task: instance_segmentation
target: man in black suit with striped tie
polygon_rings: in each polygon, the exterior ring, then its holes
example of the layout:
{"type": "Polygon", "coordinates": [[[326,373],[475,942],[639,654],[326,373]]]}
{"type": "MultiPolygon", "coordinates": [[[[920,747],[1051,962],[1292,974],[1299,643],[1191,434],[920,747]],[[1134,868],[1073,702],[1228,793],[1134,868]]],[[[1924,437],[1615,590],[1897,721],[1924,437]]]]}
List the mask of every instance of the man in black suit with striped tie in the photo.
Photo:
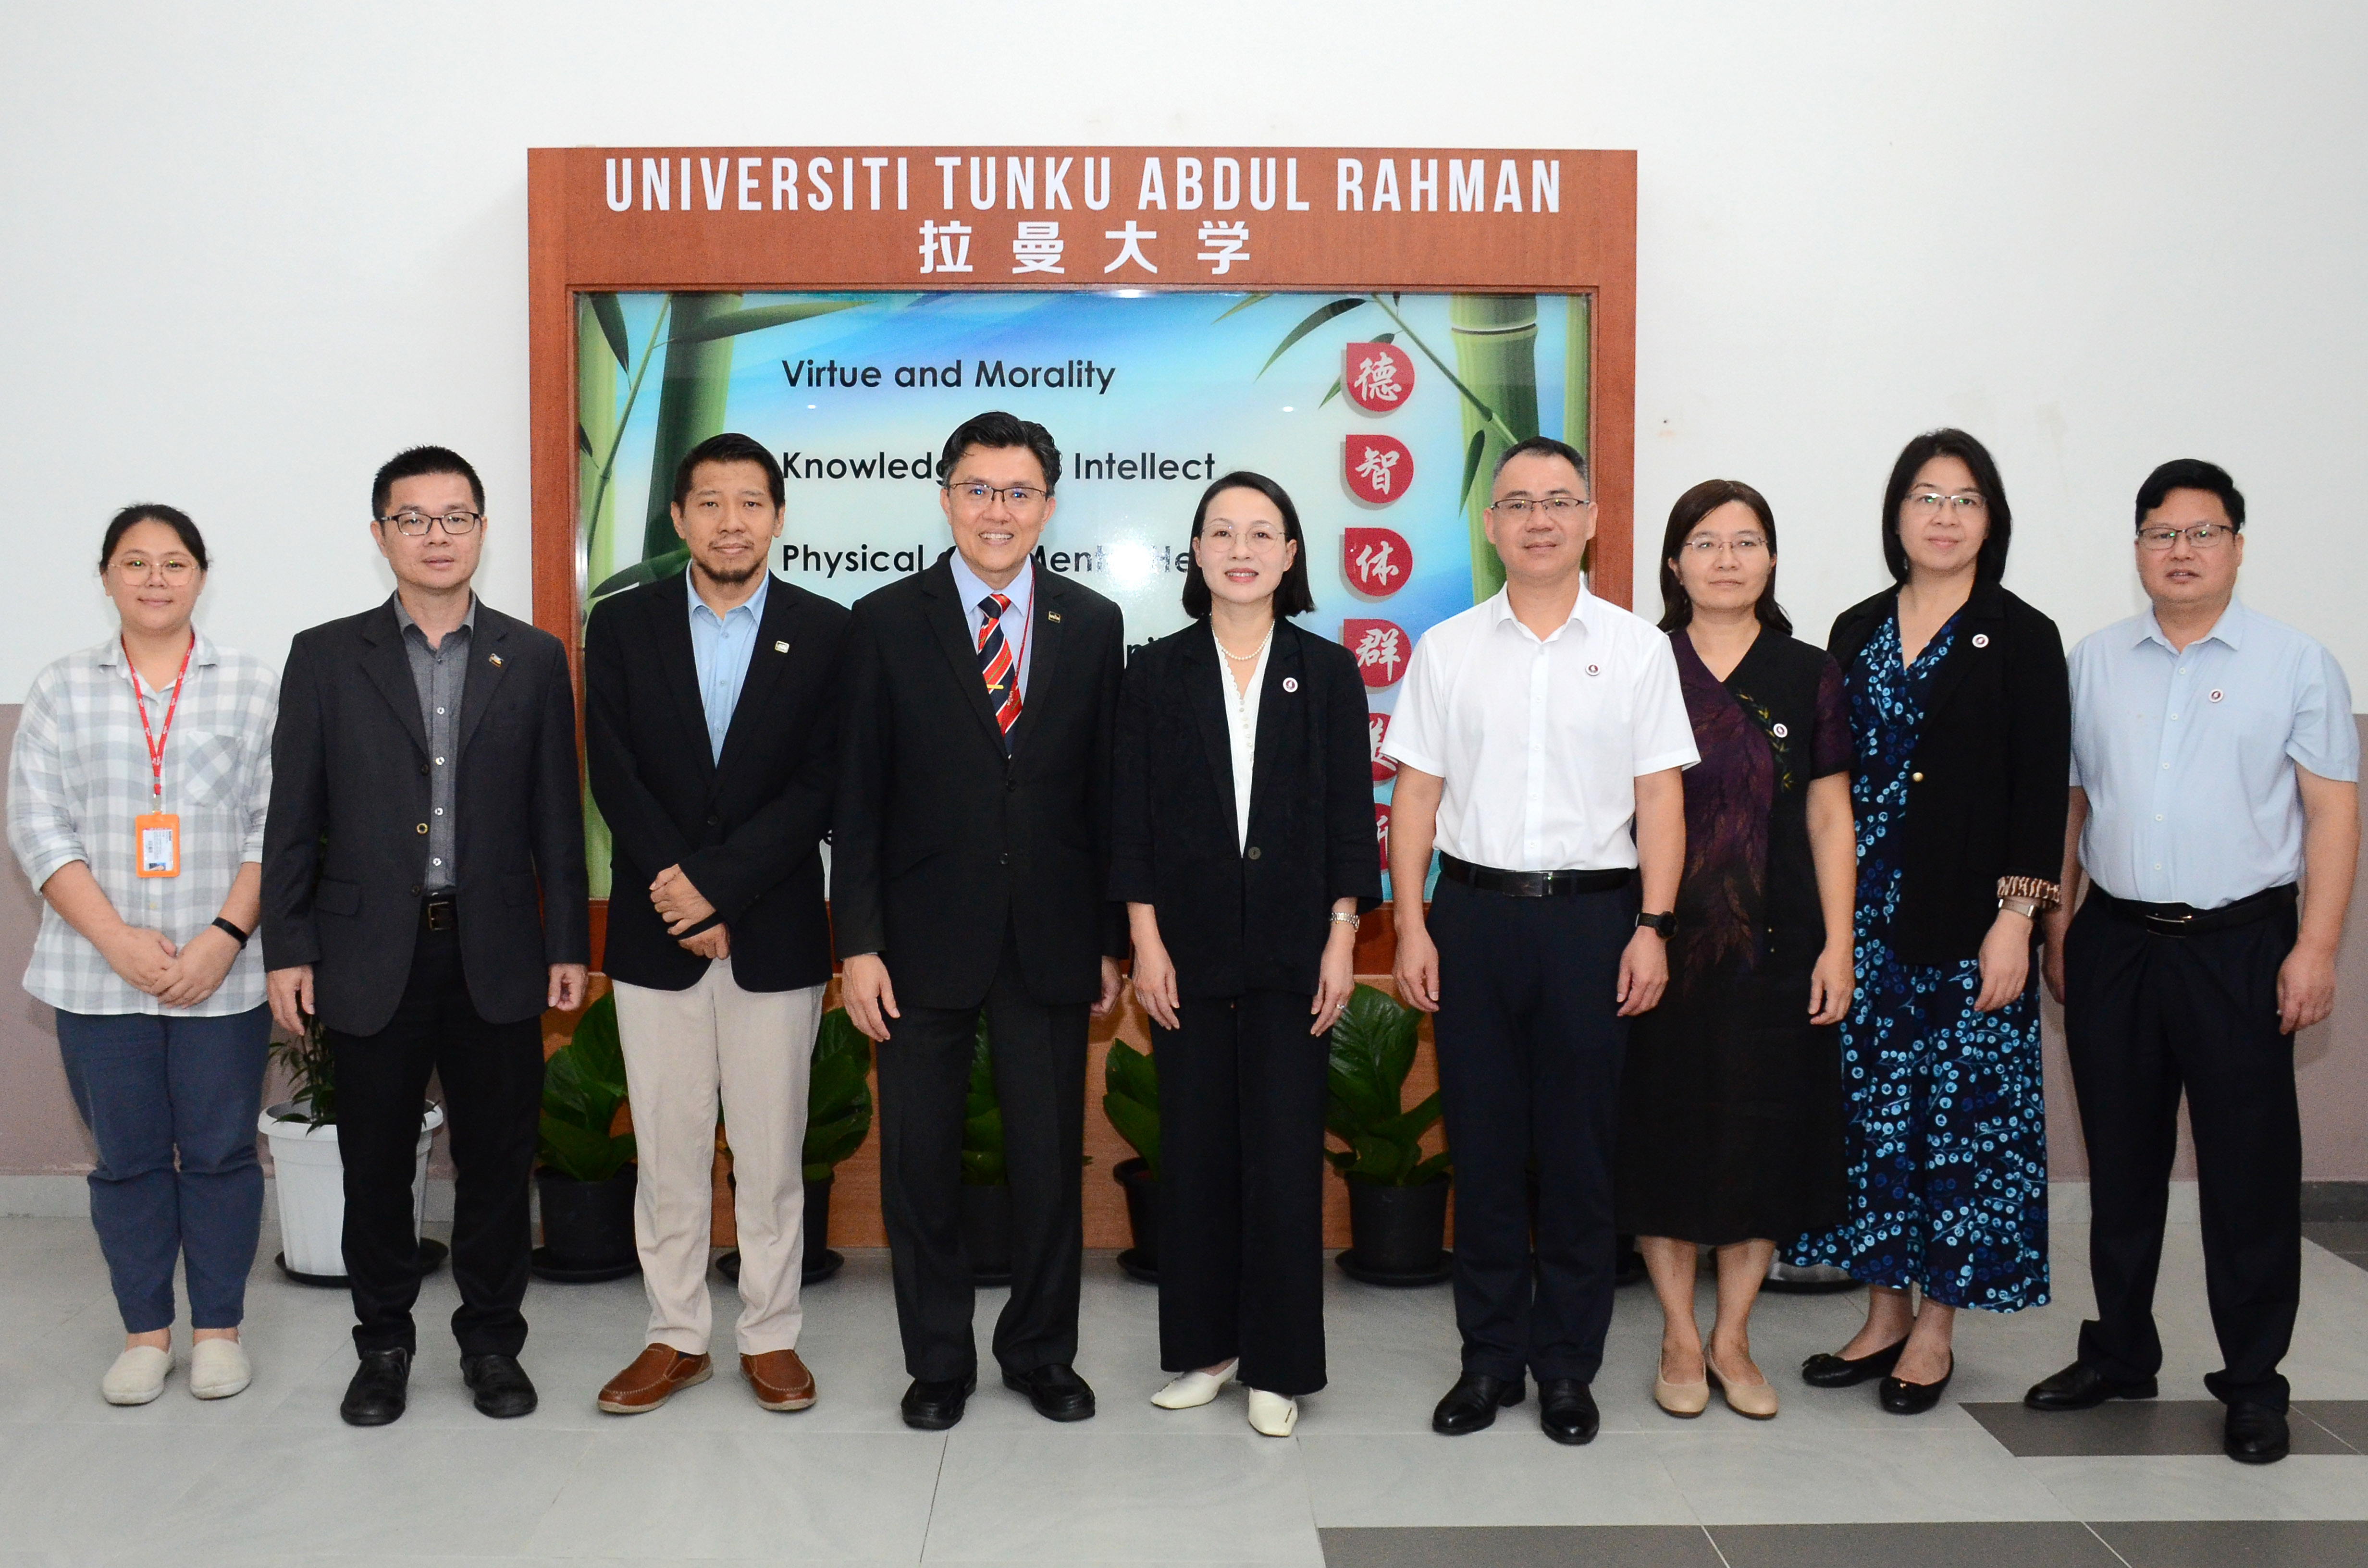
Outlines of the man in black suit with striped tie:
{"type": "Polygon", "coordinates": [[[1094,1414],[1093,1391],[1074,1372],[1082,1241],[1080,1176],[1088,1019],[1115,1005],[1125,935],[1122,913],[1108,902],[1111,746],[1124,642],[1118,607],[1030,559],[1053,507],[1062,458],[1045,428],[998,411],[970,419],[945,442],[938,474],[955,547],[930,567],[857,603],[847,631],[845,755],[833,834],[833,917],[846,1002],[858,1027],[879,1042],[883,1211],[910,1385],[901,1407],[908,1426],[940,1430],[959,1422],[976,1377],[972,1277],[961,1233],[961,1146],[973,1040],[982,1012],[991,1037],[1012,1208],[1012,1289],[992,1345],[1005,1381],[1052,1420],[1081,1420],[1094,1414]]]}

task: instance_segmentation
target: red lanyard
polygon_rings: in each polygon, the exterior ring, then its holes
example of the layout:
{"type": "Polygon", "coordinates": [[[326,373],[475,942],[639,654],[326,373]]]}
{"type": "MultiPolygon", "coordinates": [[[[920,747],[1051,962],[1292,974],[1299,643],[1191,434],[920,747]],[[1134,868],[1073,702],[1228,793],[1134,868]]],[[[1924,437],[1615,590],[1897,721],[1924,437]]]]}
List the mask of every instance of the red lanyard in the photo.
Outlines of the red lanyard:
{"type": "Polygon", "coordinates": [[[127,667],[130,672],[135,704],[141,719],[144,740],[152,767],[152,781],[155,797],[161,802],[163,757],[188,665],[194,652],[195,636],[193,631],[176,678],[161,735],[152,730],[141,691],[139,676],[128,650],[128,643],[123,644],[127,667]]]}

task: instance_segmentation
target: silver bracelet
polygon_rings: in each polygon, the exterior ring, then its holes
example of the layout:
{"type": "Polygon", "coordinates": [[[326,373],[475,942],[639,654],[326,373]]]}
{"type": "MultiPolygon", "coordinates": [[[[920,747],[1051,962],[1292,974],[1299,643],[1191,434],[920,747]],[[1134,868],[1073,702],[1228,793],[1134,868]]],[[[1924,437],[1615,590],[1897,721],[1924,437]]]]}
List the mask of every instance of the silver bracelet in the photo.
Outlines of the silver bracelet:
{"type": "Polygon", "coordinates": [[[1353,932],[1360,926],[1360,917],[1354,914],[1346,914],[1335,911],[1328,915],[1328,923],[1348,926],[1353,932]]]}

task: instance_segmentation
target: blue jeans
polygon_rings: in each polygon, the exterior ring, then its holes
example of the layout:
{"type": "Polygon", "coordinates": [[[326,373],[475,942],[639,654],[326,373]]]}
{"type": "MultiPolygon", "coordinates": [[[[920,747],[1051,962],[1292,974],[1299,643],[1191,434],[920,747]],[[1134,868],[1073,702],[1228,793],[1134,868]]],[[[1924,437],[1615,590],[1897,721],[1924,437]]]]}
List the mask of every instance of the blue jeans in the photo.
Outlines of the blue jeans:
{"type": "Polygon", "coordinates": [[[55,1023],[72,1096],[97,1147],[97,1165],[89,1176],[91,1211],[126,1332],[137,1335],[168,1328],[175,1321],[174,1271],[185,1260],[193,1328],[233,1328],[242,1322],[245,1288],[257,1244],[265,1184],[256,1152],[256,1126],[271,1022],[268,1006],[240,1014],[205,1017],[58,1013],[55,1023]]]}

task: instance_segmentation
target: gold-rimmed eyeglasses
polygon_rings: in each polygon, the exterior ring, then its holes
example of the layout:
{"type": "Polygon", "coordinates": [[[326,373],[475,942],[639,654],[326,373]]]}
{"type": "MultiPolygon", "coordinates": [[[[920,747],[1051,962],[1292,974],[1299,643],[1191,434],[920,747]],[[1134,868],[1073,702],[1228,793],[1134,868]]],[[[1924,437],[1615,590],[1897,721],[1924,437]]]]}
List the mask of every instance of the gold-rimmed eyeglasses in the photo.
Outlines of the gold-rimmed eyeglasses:
{"type": "Polygon", "coordinates": [[[2181,528],[2161,526],[2138,528],[2136,537],[2141,547],[2153,551],[2168,551],[2183,537],[2196,550],[2213,550],[2221,546],[2239,531],[2234,525],[2221,523],[2207,523],[2181,528]]]}
{"type": "Polygon", "coordinates": [[[118,557],[113,564],[114,573],[127,584],[138,585],[149,581],[153,575],[160,576],[169,585],[180,585],[192,580],[198,570],[194,560],[179,555],[152,557],[138,553],[127,553],[118,557]]]}

